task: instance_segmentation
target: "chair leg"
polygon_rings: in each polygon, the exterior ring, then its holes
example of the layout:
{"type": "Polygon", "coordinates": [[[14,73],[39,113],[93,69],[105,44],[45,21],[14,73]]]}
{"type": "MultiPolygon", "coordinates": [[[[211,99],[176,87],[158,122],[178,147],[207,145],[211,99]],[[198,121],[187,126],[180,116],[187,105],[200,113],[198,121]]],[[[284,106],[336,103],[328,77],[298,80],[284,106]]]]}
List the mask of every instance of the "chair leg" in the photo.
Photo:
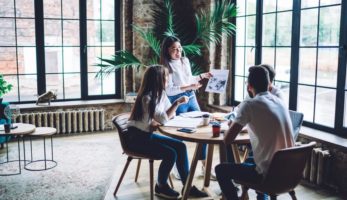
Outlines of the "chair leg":
{"type": "Polygon", "coordinates": [[[137,182],[140,168],[141,164],[141,159],[138,159],[138,163],[135,177],[135,182],[137,182]]]}
{"type": "Polygon", "coordinates": [[[273,200],[277,200],[277,195],[274,195],[270,196],[270,199],[273,200]]]}
{"type": "Polygon", "coordinates": [[[174,187],[172,179],[169,173],[169,182],[172,189],[174,189],[174,187]]]}
{"type": "Polygon", "coordinates": [[[241,200],[248,200],[249,198],[248,193],[248,189],[250,188],[243,186],[241,186],[242,189],[241,200]]]}
{"type": "Polygon", "coordinates": [[[149,160],[150,168],[150,195],[151,195],[150,199],[153,200],[154,196],[153,185],[154,187],[154,182],[153,178],[154,180],[153,165],[153,160],[149,160]]]}
{"type": "Polygon", "coordinates": [[[124,177],[125,174],[131,161],[133,158],[129,156],[128,155],[127,161],[124,167],[121,175],[119,179],[115,190],[113,194],[115,197],[116,195],[116,194],[124,177]]]}
{"type": "Polygon", "coordinates": [[[293,190],[289,192],[290,197],[291,195],[292,200],[297,200],[295,193],[295,191],[293,190]]]}

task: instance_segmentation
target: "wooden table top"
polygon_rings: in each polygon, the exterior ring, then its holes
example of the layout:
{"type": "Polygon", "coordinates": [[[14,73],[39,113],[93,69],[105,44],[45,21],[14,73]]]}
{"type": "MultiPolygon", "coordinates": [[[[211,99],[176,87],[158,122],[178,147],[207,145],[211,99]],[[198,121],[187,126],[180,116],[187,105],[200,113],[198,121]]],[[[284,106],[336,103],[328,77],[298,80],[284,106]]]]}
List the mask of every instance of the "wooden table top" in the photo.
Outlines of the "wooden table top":
{"type": "Polygon", "coordinates": [[[35,131],[35,125],[23,123],[15,123],[13,125],[18,127],[13,129],[12,130],[11,128],[10,133],[6,133],[5,134],[3,125],[1,125],[0,134],[1,135],[24,135],[29,134],[35,131]]]}
{"type": "MultiPolygon", "coordinates": [[[[176,131],[180,128],[175,127],[171,127],[161,126],[158,128],[161,133],[167,136],[186,141],[201,143],[215,144],[219,144],[223,143],[224,135],[225,134],[221,133],[219,137],[213,137],[212,130],[212,125],[207,125],[209,126],[201,126],[196,129],[196,132],[192,133],[187,133],[176,131]]],[[[250,142],[248,133],[239,133],[234,142],[234,143],[241,144],[247,144],[250,142]]],[[[226,122],[223,122],[221,128],[222,131],[226,132],[228,129],[226,122]]]]}

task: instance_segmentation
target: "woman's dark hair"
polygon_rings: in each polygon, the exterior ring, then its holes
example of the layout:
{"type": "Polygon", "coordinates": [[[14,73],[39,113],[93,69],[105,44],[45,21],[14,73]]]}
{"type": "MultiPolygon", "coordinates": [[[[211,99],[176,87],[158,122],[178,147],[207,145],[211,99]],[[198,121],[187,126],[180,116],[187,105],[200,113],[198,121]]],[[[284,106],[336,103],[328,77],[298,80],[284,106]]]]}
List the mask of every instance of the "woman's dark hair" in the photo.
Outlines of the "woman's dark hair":
{"type": "Polygon", "coordinates": [[[272,83],[276,75],[276,73],[274,69],[271,65],[265,64],[260,64],[259,66],[263,67],[268,71],[269,75],[269,79],[271,83],[272,83]]]}
{"type": "Polygon", "coordinates": [[[180,41],[177,37],[173,36],[169,36],[163,39],[165,40],[162,41],[161,48],[160,60],[160,64],[168,68],[170,74],[171,72],[172,74],[172,69],[169,63],[171,59],[169,51],[169,48],[176,42],[180,42],[180,41]]]}
{"type": "Polygon", "coordinates": [[[259,66],[253,66],[249,68],[248,83],[249,84],[255,89],[256,93],[268,91],[269,81],[269,74],[267,70],[263,67],[259,66]]]}
{"type": "Polygon", "coordinates": [[[145,95],[149,95],[150,97],[149,108],[149,115],[151,120],[154,116],[155,109],[156,105],[160,102],[165,86],[167,70],[166,68],[160,65],[152,65],[147,68],[142,79],[142,82],[136,99],[135,104],[132,110],[130,118],[132,120],[142,120],[144,111],[143,110],[142,100],[145,95]]]}

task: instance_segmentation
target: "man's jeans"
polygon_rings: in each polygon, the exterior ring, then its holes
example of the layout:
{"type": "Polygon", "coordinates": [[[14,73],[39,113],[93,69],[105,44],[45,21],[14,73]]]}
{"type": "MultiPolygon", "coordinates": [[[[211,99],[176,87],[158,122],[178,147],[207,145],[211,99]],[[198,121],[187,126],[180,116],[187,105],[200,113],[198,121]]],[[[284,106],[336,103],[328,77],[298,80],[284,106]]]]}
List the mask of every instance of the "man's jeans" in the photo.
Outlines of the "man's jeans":
{"type": "MultiPolygon", "coordinates": [[[[219,184],[223,194],[226,198],[228,200],[238,200],[237,189],[234,184],[233,185],[232,179],[252,183],[259,183],[262,181],[263,177],[262,175],[258,173],[255,169],[256,166],[253,160],[254,159],[248,159],[247,161],[241,164],[230,163],[226,163],[220,164],[215,167],[215,169],[217,180],[219,184]]],[[[262,200],[267,199],[268,196],[261,193],[257,193],[257,200],[262,200]]]]}

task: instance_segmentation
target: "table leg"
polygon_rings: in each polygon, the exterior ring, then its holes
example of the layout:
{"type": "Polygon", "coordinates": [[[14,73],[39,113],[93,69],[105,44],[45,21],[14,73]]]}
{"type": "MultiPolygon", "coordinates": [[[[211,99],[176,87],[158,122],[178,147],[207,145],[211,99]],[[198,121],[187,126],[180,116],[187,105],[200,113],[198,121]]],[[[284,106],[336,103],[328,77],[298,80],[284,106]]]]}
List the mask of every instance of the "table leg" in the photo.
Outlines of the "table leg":
{"type": "Polygon", "coordinates": [[[204,183],[204,187],[209,187],[210,182],[211,170],[213,158],[214,144],[208,144],[208,148],[206,162],[205,170],[204,183]]]}
{"type": "Polygon", "coordinates": [[[188,176],[188,177],[185,184],[183,193],[182,198],[182,200],[186,200],[188,197],[189,192],[192,184],[192,180],[193,180],[197,164],[198,160],[198,155],[200,155],[202,151],[202,145],[204,144],[198,143],[197,142],[193,158],[191,163],[190,170],[188,176]]]}
{"type": "Polygon", "coordinates": [[[235,162],[236,163],[241,163],[240,155],[237,144],[231,144],[231,147],[232,149],[235,162]]]}

